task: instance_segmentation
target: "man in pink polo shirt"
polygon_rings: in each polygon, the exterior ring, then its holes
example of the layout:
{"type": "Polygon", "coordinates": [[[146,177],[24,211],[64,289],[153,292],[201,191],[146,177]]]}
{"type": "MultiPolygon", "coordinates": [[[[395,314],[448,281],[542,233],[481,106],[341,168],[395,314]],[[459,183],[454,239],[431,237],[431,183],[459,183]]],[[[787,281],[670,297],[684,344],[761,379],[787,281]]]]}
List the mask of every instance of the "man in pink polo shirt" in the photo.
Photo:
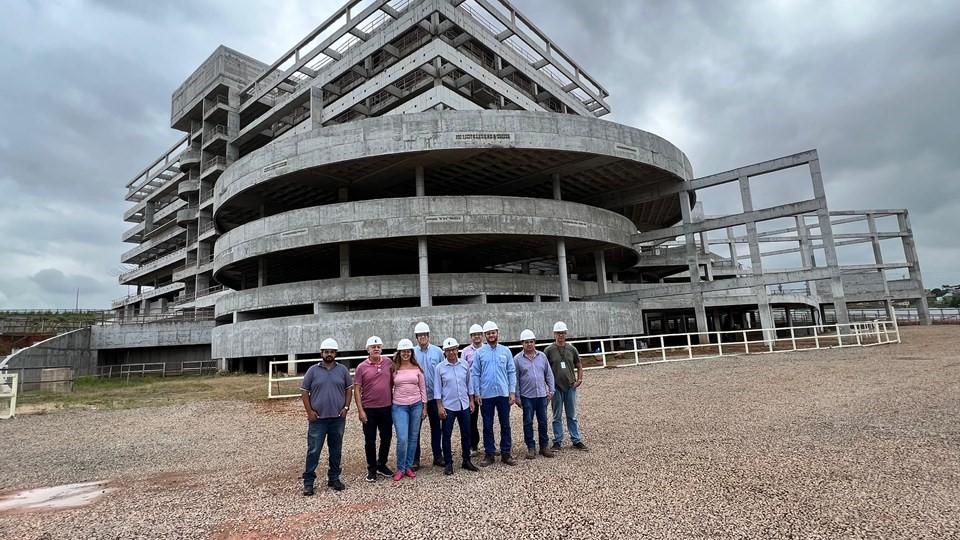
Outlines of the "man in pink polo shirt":
{"type": "Polygon", "coordinates": [[[392,361],[381,354],[383,344],[381,338],[372,335],[367,341],[366,346],[369,357],[355,369],[354,386],[359,418],[363,426],[365,442],[365,450],[368,473],[366,478],[367,482],[374,482],[379,474],[386,477],[393,477],[393,471],[386,467],[392,438],[392,384],[394,367],[392,361]],[[379,450],[375,445],[378,430],[380,438],[379,450]]]}

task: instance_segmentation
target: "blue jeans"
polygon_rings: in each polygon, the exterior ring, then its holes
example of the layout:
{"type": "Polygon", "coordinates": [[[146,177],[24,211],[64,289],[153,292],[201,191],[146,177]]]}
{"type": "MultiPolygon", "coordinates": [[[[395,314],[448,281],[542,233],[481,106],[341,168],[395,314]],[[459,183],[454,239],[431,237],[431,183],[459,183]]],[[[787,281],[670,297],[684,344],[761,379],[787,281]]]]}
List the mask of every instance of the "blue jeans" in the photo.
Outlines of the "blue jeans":
{"type": "Polygon", "coordinates": [[[410,469],[414,459],[416,448],[413,443],[418,440],[420,429],[423,403],[419,401],[410,405],[392,405],[392,417],[397,440],[396,451],[396,471],[405,471],[410,469]]]}
{"type": "Polygon", "coordinates": [[[567,425],[570,437],[573,443],[577,443],[581,442],[581,438],[576,413],[576,389],[570,388],[564,391],[557,387],[552,400],[554,443],[559,445],[563,439],[563,431],[562,420],[565,408],[567,425]]]}
{"type": "Polygon", "coordinates": [[[548,438],[546,412],[547,406],[547,397],[542,397],[530,398],[522,397],[521,401],[523,412],[523,423],[524,441],[528,449],[532,449],[536,447],[534,436],[533,427],[534,416],[535,414],[538,426],[539,444],[541,449],[546,448],[548,444],[548,438]]]}
{"type": "Polygon", "coordinates": [[[483,433],[484,451],[487,456],[493,456],[495,452],[496,448],[493,429],[494,411],[499,418],[501,437],[500,451],[503,456],[510,454],[512,445],[512,439],[509,419],[510,405],[508,397],[502,396],[487,398],[482,398],[481,405],[481,411],[483,419],[483,433]]]}
{"type": "Polygon", "coordinates": [[[316,478],[315,471],[319,463],[320,454],[326,438],[328,445],[329,461],[328,482],[339,479],[341,472],[341,456],[342,444],[345,426],[345,418],[338,416],[331,418],[324,418],[308,422],[307,441],[307,450],[305,468],[302,478],[305,487],[312,487],[316,478]]]}
{"type": "Polygon", "coordinates": [[[452,450],[452,436],[454,421],[459,425],[459,429],[461,442],[462,462],[465,463],[470,461],[471,444],[471,436],[470,432],[471,424],[471,414],[469,408],[458,411],[453,411],[445,408],[446,417],[443,421],[442,446],[442,451],[445,465],[452,465],[453,461],[452,450]]]}

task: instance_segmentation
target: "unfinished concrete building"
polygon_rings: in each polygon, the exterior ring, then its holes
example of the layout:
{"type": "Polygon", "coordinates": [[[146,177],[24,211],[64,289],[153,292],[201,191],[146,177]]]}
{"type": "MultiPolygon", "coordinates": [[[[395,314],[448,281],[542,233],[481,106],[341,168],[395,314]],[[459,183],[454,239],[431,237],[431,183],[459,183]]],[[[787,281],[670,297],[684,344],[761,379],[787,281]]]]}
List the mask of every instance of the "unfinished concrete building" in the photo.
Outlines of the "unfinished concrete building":
{"type": "Polygon", "coordinates": [[[410,336],[415,321],[428,321],[438,338],[450,335],[464,341],[470,323],[497,320],[510,342],[526,327],[547,338],[554,320],[568,320],[577,336],[613,336],[785,325],[847,319],[847,304],[910,302],[927,313],[919,267],[906,210],[829,211],[816,150],[697,178],[684,152],[658,135],[600,119],[610,112],[607,90],[507,0],[350,0],[270,65],[221,46],[173,94],[170,125],[185,136],[128,184],[131,208],[123,217],[134,224],[122,240],[136,244],[121,261],[136,266],[119,278],[137,292],[113,303],[120,319],[191,314],[214,319],[211,356],[233,370],[267,361],[317,355],[321,339],[335,335],[344,350],[361,350],[367,335],[378,334],[389,344],[410,336]],[[811,197],[767,207],[754,205],[752,181],[790,168],[804,169],[811,197]],[[741,212],[707,217],[697,210],[710,188],[732,184],[740,192],[741,212]],[[873,257],[845,265],[836,252],[843,245],[870,245],[873,257]],[[795,267],[774,268],[766,261],[794,253],[799,261],[795,267]],[[883,255],[887,239],[903,244],[897,261],[883,255]]]}

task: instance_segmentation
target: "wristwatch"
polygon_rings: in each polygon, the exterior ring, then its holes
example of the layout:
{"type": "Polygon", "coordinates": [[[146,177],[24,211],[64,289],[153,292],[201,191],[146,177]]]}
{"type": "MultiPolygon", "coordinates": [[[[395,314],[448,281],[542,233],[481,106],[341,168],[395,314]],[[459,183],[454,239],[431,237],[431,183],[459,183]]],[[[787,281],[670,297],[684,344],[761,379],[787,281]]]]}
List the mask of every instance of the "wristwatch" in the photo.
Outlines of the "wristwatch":
{"type": "Polygon", "coordinates": [[[342,409],[348,412],[349,412],[350,408],[349,406],[344,406],[342,409]]]}

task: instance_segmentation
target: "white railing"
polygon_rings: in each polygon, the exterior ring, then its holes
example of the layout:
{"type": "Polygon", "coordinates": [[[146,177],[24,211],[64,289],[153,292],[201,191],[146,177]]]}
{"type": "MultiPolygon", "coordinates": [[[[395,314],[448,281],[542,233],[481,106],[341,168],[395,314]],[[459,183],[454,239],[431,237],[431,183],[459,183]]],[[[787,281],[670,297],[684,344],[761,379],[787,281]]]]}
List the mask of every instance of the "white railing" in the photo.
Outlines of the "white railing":
{"type": "MultiPolygon", "coordinates": [[[[635,366],[743,355],[854,347],[867,347],[900,342],[899,329],[895,322],[882,320],[846,324],[797,326],[763,330],[757,329],[632,336],[592,339],[567,340],[572,345],[585,344],[595,352],[580,354],[585,370],[635,366]],[[699,336],[709,337],[704,344],[699,343],[699,336]]],[[[318,357],[306,359],[271,361],[268,366],[268,399],[297,397],[299,393],[284,393],[281,384],[302,381],[303,375],[297,375],[299,364],[321,362],[318,357]]],[[[366,359],[366,355],[337,357],[338,362],[366,359]]],[[[520,344],[507,346],[515,351],[521,349],[520,344]]]]}
{"type": "Polygon", "coordinates": [[[0,408],[0,419],[7,419],[11,418],[15,415],[18,386],[18,375],[15,373],[0,372],[0,400],[8,400],[8,406],[5,410],[0,408]]]}

